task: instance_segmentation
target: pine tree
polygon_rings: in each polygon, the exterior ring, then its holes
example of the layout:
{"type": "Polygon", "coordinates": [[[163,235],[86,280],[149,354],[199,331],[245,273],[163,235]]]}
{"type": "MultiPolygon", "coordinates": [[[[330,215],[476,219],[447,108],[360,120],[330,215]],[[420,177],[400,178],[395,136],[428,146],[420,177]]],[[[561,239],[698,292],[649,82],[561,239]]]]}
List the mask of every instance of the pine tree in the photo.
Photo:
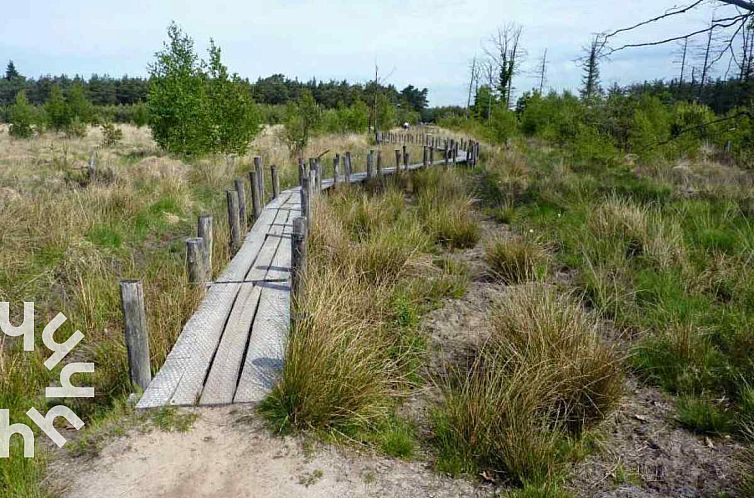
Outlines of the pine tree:
{"type": "Polygon", "coordinates": [[[583,82],[583,86],[581,92],[582,99],[589,100],[601,93],[600,82],[599,62],[601,42],[599,37],[595,37],[588,49],[588,54],[584,61],[583,67],[584,71],[583,82]]]}
{"type": "Polygon", "coordinates": [[[17,70],[13,61],[12,60],[8,62],[6,69],[5,78],[6,81],[11,81],[15,79],[21,78],[20,74],[17,70]]]}
{"type": "Polygon", "coordinates": [[[32,137],[34,133],[35,115],[34,109],[27,99],[25,90],[22,90],[17,94],[15,102],[11,107],[9,111],[10,124],[9,133],[12,136],[18,138],[28,138],[32,137]]]}
{"type": "Polygon", "coordinates": [[[84,86],[80,82],[76,82],[71,88],[68,95],[67,103],[70,114],[72,120],[77,120],[83,123],[89,123],[92,121],[94,113],[93,106],[86,96],[84,86]]]}
{"type": "Polygon", "coordinates": [[[47,102],[45,105],[45,109],[48,122],[51,128],[57,131],[61,131],[66,129],[70,125],[72,118],[68,104],[65,102],[61,88],[59,84],[55,84],[52,88],[47,102]]]}

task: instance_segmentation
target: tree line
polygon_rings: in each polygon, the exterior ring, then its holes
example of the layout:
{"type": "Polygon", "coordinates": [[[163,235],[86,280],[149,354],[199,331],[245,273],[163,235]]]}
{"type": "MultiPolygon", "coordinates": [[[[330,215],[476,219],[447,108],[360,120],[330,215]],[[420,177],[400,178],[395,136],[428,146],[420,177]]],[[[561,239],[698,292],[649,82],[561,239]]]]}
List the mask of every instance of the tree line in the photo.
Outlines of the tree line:
{"type": "MultiPolygon", "coordinates": [[[[428,88],[419,89],[411,84],[399,91],[394,85],[371,81],[367,83],[350,83],[346,81],[323,81],[313,78],[305,82],[289,78],[280,73],[251,82],[247,79],[239,79],[239,84],[258,104],[276,106],[298,101],[305,92],[309,92],[317,104],[327,109],[353,105],[358,102],[372,103],[376,95],[384,95],[394,106],[408,111],[422,113],[428,106],[428,88]]],[[[147,102],[151,78],[124,76],[117,78],[106,75],[94,74],[87,79],[79,75],[72,77],[65,75],[53,76],[49,75],[33,78],[22,75],[13,61],[8,61],[4,76],[0,81],[0,107],[13,104],[19,91],[25,90],[28,101],[34,105],[44,105],[48,100],[54,88],[58,86],[65,96],[75,87],[81,87],[87,99],[95,106],[127,106],[147,102]]]]}

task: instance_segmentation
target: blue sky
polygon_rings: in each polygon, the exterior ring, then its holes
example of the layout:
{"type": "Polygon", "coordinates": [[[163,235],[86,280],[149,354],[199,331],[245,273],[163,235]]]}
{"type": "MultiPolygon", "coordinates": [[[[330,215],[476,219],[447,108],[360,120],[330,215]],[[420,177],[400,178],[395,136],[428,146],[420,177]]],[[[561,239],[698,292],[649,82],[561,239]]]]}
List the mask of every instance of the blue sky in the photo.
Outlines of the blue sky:
{"type": "MultiPolygon", "coordinates": [[[[429,88],[432,105],[466,104],[467,64],[475,54],[482,54],[485,42],[498,26],[513,22],[523,25],[523,44],[528,53],[524,68],[533,70],[546,47],[549,59],[548,86],[559,89],[579,87],[580,70],[575,61],[593,33],[629,25],[676,5],[675,0],[533,0],[336,0],[332,1],[278,0],[259,1],[239,0],[28,0],[6,3],[0,23],[0,61],[12,58],[23,75],[60,74],[146,75],[146,67],[163,42],[168,24],[175,19],[195,40],[199,50],[204,51],[211,37],[222,47],[225,63],[235,72],[252,80],[278,72],[301,79],[345,79],[364,82],[373,77],[375,62],[388,82],[400,88],[410,83],[429,88]]],[[[677,75],[679,67],[673,64],[672,47],[622,52],[602,67],[603,85],[677,75]]],[[[692,13],[631,35],[627,40],[651,39],[654,35],[683,32],[707,23],[713,11],[708,5],[692,13]]],[[[519,91],[535,86],[535,75],[522,74],[515,82],[519,91]]]]}

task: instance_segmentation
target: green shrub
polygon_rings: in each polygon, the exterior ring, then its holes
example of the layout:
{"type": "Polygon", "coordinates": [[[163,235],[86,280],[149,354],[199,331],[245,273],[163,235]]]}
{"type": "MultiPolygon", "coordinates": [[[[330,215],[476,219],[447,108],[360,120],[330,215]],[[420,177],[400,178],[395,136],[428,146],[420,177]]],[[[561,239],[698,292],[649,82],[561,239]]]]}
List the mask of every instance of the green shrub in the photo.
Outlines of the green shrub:
{"type": "Polygon", "coordinates": [[[81,120],[77,117],[74,117],[68,124],[65,129],[66,136],[71,137],[78,138],[82,138],[86,137],[88,131],[88,127],[86,123],[81,120]]]}

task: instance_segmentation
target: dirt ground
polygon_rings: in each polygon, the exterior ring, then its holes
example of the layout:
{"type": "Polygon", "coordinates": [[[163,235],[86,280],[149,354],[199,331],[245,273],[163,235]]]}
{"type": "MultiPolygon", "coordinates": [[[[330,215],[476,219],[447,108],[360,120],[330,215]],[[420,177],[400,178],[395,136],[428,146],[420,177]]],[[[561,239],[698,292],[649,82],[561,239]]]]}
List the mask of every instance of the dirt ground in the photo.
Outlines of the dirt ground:
{"type": "Polygon", "coordinates": [[[251,408],[223,407],[190,410],[200,416],[187,433],[153,431],[147,434],[133,433],[111,443],[94,459],[62,459],[52,464],[51,477],[59,495],[73,498],[132,497],[201,498],[336,497],[425,497],[489,496],[470,482],[439,476],[425,464],[383,458],[351,448],[337,448],[316,443],[297,437],[274,437],[269,434],[251,408]]]}
{"type": "MultiPolygon", "coordinates": [[[[378,456],[366,450],[330,446],[299,437],[277,437],[270,435],[250,406],[190,410],[200,416],[187,433],[153,431],[146,434],[135,432],[110,442],[97,458],[59,458],[51,464],[49,479],[57,493],[71,498],[128,497],[384,497],[487,497],[502,491],[482,482],[448,478],[432,471],[431,458],[424,451],[422,461],[409,462],[378,456]]],[[[732,440],[724,438],[709,439],[691,434],[674,424],[672,400],[656,389],[641,386],[629,378],[621,407],[600,426],[599,450],[574,465],[566,487],[579,497],[705,497],[731,490],[734,477],[733,453],[741,448],[732,440]]],[[[423,321],[433,353],[428,367],[430,375],[438,372],[449,358],[468,345],[483,339],[486,333],[486,314],[491,302],[506,289],[494,283],[486,276],[482,242],[474,249],[456,252],[451,256],[466,263],[473,279],[464,298],[447,301],[443,307],[428,314],[423,321]]],[[[431,385],[416,394],[405,404],[405,414],[416,420],[422,432],[429,431],[426,412],[437,392],[431,385]]],[[[507,231],[506,227],[483,221],[484,236],[507,231]]]]}

